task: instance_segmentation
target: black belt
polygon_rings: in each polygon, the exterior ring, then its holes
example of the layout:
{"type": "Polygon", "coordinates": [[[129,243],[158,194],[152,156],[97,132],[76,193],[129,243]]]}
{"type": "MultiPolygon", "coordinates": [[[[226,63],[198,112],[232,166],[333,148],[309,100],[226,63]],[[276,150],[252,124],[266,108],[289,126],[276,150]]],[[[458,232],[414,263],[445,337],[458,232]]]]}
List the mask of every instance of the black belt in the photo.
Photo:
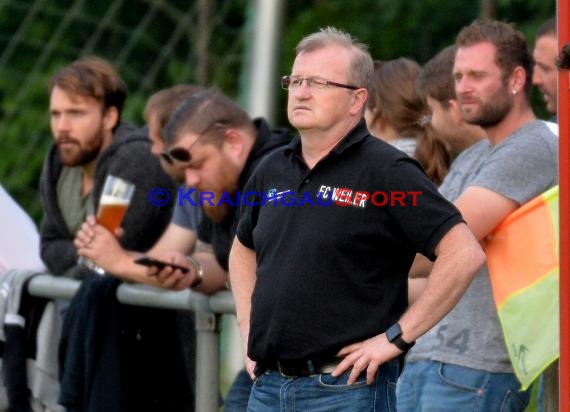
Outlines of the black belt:
{"type": "MultiPolygon", "coordinates": [[[[280,360],[264,363],[261,372],[265,370],[275,370],[285,377],[305,377],[317,374],[322,374],[331,373],[334,369],[342,360],[342,358],[334,357],[336,358],[304,360],[280,360]]],[[[257,372],[256,375],[260,375],[257,372]]]]}

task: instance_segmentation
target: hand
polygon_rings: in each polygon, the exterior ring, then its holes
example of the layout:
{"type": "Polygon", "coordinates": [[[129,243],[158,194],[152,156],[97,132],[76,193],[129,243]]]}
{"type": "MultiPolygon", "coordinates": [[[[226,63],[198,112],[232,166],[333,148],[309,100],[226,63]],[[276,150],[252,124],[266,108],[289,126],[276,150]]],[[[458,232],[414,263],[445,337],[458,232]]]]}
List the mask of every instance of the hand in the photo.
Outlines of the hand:
{"type": "Polygon", "coordinates": [[[94,226],[96,226],[96,221],[94,215],[90,215],[86,217],[86,221],[82,224],[81,228],[77,231],[76,236],[74,240],[74,244],[77,249],[87,248],[88,246],[93,240],[95,236],[94,226]]]}
{"type": "MultiPolygon", "coordinates": [[[[124,251],[118,241],[116,236],[100,225],[97,224],[94,216],[88,216],[86,220],[76,234],[74,244],[79,255],[84,256],[92,260],[99,266],[111,273],[121,273],[121,264],[130,258],[128,254],[124,251]]],[[[121,236],[123,231],[116,231],[116,235],[121,236]]]]}
{"type": "Polygon", "coordinates": [[[256,377],[254,371],[256,366],[256,362],[252,360],[248,357],[246,357],[245,360],[245,367],[248,373],[252,380],[255,380],[256,377]]]}
{"type": "Polygon", "coordinates": [[[196,269],[193,264],[189,263],[185,255],[179,252],[167,252],[165,253],[156,254],[151,256],[162,261],[178,265],[190,269],[185,275],[180,269],[175,269],[171,266],[167,266],[160,270],[156,267],[149,267],[147,270],[147,275],[156,277],[162,287],[175,290],[182,290],[186,289],[196,280],[197,276],[196,269]]]}
{"type": "Polygon", "coordinates": [[[332,372],[332,376],[339,376],[351,367],[353,367],[347,382],[349,385],[355,383],[359,375],[366,369],[367,383],[369,384],[373,383],[377,371],[380,365],[394,358],[402,353],[397,347],[388,341],[385,332],[367,340],[349,345],[341,349],[337,355],[344,358],[336,367],[332,372]]]}
{"type": "Polygon", "coordinates": [[[255,377],[255,372],[256,362],[251,359],[247,356],[247,342],[248,340],[247,333],[243,334],[243,331],[240,330],[240,334],[242,334],[242,341],[243,351],[245,359],[245,368],[249,375],[252,380],[255,380],[256,376],[255,377]]]}

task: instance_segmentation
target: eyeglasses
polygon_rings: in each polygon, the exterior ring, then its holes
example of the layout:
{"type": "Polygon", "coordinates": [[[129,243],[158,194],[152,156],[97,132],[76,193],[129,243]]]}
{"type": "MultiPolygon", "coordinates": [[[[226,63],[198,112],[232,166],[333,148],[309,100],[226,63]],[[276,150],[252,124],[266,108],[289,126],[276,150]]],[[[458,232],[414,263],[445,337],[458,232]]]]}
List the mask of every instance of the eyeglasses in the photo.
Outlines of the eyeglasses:
{"type": "Polygon", "coordinates": [[[288,90],[293,90],[297,89],[302,86],[303,82],[306,81],[306,83],[309,88],[320,89],[324,89],[332,86],[356,90],[360,87],[335,82],[318,78],[308,78],[300,76],[283,76],[281,79],[281,84],[283,89],[288,90]]]}

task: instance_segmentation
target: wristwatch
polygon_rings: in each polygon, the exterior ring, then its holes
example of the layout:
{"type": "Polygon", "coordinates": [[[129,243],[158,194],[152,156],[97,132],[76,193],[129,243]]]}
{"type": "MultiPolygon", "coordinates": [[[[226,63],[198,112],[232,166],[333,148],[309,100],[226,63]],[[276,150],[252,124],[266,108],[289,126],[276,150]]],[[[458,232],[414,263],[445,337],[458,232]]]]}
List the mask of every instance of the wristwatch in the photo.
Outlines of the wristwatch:
{"type": "Polygon", "coordinates": [[[389,342],[394,344],[397,347],[404,352],[406,352],[414,346],[415,342],[416,341],[409,343],[402,339],[401,334],[402,336],[402,331],[399,323],[395,323],[387,329],[385,333],[389,342]]]}
{"type": "Polygon", "coordinates": [[[189,263],[191,263],[194,267],[196,271],[196,278],[189,287],[192,289],[198,286],[202,283],[204,278],[203,269],[202,265],[194,258],[193,257],[188,255],[186,257],[189,263]]]}

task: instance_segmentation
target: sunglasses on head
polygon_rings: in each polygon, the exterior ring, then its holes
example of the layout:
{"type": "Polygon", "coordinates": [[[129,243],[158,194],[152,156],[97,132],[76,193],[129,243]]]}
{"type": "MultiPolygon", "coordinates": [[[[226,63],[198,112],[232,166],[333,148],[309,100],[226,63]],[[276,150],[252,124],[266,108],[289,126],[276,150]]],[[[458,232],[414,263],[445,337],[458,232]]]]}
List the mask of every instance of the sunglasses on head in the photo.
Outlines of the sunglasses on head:
{"type": "Polygon", "coordinates": [[[188,150],[180,147],[177,147],[167,151],[163,151],[160,155],[167,163],[172,164],[176,161],[185,163],[189,163],[191,161],[192,157],[188,150]]]}
{"type": "Polygon", "coordinates": [[[207,127],[187,149],[182,147],[176,147],[169,150],[164,150],[160,155],[166,162],[172,165],[175,161],[185,163],[190,163],[192,159],[192,156],[190,152],[192,148],[202,137],[206,135],[209,130],[213,127],[218,125],[218,123],[213,123],[207,127]]]}

